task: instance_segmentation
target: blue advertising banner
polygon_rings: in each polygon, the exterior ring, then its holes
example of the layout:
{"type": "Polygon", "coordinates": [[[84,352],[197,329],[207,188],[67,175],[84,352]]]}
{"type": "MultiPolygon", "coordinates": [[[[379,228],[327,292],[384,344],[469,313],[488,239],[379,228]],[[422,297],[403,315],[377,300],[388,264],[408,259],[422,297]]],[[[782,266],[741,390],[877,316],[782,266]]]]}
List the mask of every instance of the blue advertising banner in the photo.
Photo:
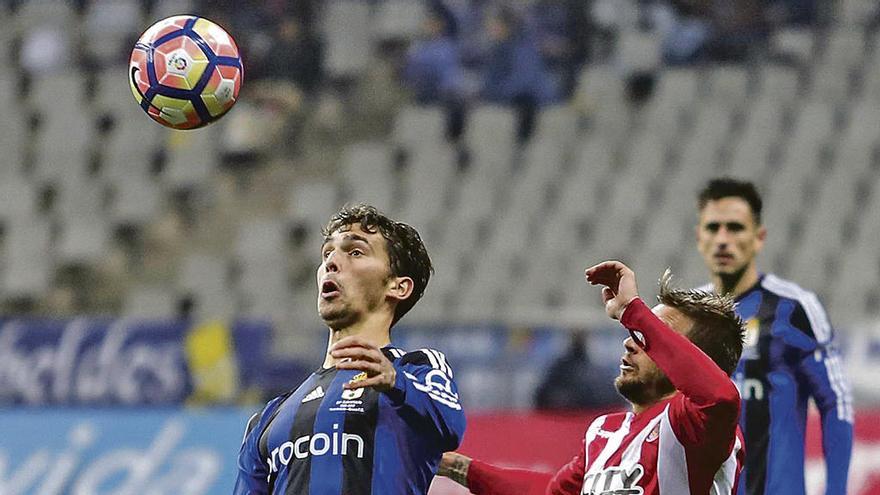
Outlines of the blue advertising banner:
{"type": "Polygon", "coordinates": [[[185,321],[154,321],[83,318],[70,320],[14,319],[0,320],[0,404],[55,405],[106,405],[179,404],[189,399],[205,403],[232,403],[240,389],[259,380],[260,371],[267,355],[270,327],[268,323],[248,321],[229,324],[221,322],[203,322],[195,325],[185,321]]]}
{"type": "Polygon", "coordinates": [[[235,479],[237,456],[247,419],[257,410],[225,409],[189,410],[177,409],[86,409],[28,408],[0,410],[0,493],[7,495],[39,494],[44,495],[197,495],[230,493],[235,479]]]}

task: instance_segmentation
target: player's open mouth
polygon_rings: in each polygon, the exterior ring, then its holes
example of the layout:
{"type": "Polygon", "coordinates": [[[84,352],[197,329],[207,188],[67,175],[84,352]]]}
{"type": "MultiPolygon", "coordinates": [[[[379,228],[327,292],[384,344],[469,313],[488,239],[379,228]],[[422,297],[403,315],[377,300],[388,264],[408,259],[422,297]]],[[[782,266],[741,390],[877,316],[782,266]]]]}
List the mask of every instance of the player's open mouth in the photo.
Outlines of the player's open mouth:
{"type": "Polygon", "coordinates": [[[324,280],[321,285],[321,297],[325,299],[329,299],[338,296],[340,293],[340,289],[339,285],[335,282],[331,280],[324,280]]]}
{"type": "Polygon", "coordinates": [[[624,358],[622,358],[619,367],[622,372],[633,371],[636,369],[624,358]]]}

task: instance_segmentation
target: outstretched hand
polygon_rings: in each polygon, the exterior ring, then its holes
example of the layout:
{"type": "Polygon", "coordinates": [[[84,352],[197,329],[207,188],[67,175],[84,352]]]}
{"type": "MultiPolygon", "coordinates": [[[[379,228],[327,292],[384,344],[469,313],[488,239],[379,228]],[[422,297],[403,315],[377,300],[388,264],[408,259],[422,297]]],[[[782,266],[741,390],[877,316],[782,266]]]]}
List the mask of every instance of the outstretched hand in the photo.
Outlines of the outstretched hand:
{"type": "Polygon", "coordinates": [[[382,352],[380,348],[364,339],[352,336],[343,338],[334,344],[330,350],[330,356],[342,360],[336,363],[336,369],[360,370],[366,373],[368,378],[344,384],[344,388],[349,389],[372,387],[380,391],[386,391],[392,388],[396,379],[396,370],[390,361],[382,352]]]}
{"type": "Polygon", "coordinates": [[[611,318],[619,320],[629,303],[638,297],[638,291],[634,272],[622,262],[616,261],[606,261],[588,268],[585,272],[587,282],[593,285],[604,285],[602,292],[606,312],[611,318]]]}

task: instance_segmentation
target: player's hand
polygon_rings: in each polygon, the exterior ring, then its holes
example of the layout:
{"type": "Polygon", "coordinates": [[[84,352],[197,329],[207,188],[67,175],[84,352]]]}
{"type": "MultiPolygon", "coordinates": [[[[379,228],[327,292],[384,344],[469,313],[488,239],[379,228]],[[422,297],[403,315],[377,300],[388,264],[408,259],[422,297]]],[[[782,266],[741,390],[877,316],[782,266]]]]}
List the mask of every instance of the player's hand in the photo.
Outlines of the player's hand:
{"type": "Polygon", "coordinates": [[[392,388],[396,379],[396,371],[391,362],[384,355],[378,347],[359,337],[345,337],[331,347],[330,354],[333,358],[340,360],[336,365],[336,369],[358,370],[367,373],[367,379],[344,384],[345,389],[354,389],[372,387],[380,391],[386,391],[392,388]]]}
{"type": "Polygon", "coordinates": [[[445,452],[442,456],[438,469],[437,475],[446,477],[467,488],[467,477],[468,469],[472,459],[456,452],[445,452]]]}
{"type": "Polygon", "coordinates": [[[602,292],[606,313],[612,318],[619,320],[629,303],[638,297],[638,291],[634,272],[624,264],[618,261],[606,261],[589,268],[585,271],[586,279],[591,285],[604,285],[602,292]]]}

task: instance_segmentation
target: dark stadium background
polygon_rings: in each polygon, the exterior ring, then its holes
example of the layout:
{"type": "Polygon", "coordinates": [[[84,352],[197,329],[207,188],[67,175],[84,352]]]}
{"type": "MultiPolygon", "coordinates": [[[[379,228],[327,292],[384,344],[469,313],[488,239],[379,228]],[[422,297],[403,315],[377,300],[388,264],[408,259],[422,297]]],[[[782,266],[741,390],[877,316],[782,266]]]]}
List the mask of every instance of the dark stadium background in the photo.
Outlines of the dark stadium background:
{"type": "MultiPolygon", "coordinates": [[[[485,1],[350,0],[298,1],[77,0],[0,0],[0,494],[229,493],[244,422],[264,401],[296,384],[320,362],[327,336],[316,314],[314,278],[322,223],[343,202],[368,201],[421,230],[437,270],[424,298],[392,333],[400,348],[434,347],[447,352],[471,423],[461,450],[506,465],[554,470],[576,450],[584,428],[599,411],[624,407],[611,389],[623,335],[602,316],[596,293],[583,284],[583,268],[599,259],[617,257],[633,264],[645,288],[669,265],[682,286],[702,285],[706,275],[694,245],[695,193],[708,178],[724,173],[754,180],[765,196],[769,237],[761,268],[793,279],[820,294],[837,328],[857,403],[856,442],[850,476],[850,494],[877,493],[880,476],[880,307],[880,165],[880,10],[874,0],[732,2],[726,10],[710,3],[651,0],[523,0],[504,2],[500,18],[525,34],[525,64],[512,75],[484,20],[494,12],[485,1]],[[159,19],[182,12],[202,15],[224,26],[237,40],[246,66],[240,102],[218,123],[190,133],[165,130],[147,118],[134,102],[127,83],[127,57],[140,32],[159,19]],[[434,39],[425,38],[428,18],[441,27],[434,39]],[[458,64],[448,64],[452,44],[458,64]]],[[[822,475],[818,435],[810,434],[807,463],[809,493],[821,493],[822,475]]],[[[432,495],[462,493],[440,480],[432,495]]]]}

